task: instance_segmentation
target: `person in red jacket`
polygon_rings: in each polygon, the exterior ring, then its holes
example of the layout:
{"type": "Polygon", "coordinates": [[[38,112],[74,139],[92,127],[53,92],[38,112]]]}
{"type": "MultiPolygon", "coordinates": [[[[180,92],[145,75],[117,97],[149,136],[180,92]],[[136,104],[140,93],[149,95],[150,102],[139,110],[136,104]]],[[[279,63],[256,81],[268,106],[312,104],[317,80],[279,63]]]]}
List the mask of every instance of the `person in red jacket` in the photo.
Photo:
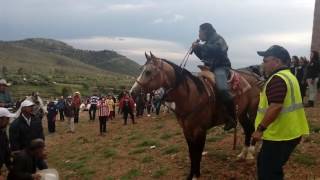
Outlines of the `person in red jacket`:
{"type": "Polygon", "coordinates": [[[124,116],[123,115],[124,119],[124,125],[128,124],[127,123],[128,114],[130,114],[132,121],[133,124],[135,124],[134,115],[133,116],[134,107],[134,103],[135,105],[133,98],[129,96],[128,92],[125,92],[124,96],[121,99],[119,103],[119,107],[121,112],[122,112],[124,116]]]}
{"type": "Polygon", "coordinates": [[[75,92],[73,97],[72,102],[74,109],[74,123],[78,123],[79,121],[79,114],[81,102],[81,99],[80,92],[75,92]]]}

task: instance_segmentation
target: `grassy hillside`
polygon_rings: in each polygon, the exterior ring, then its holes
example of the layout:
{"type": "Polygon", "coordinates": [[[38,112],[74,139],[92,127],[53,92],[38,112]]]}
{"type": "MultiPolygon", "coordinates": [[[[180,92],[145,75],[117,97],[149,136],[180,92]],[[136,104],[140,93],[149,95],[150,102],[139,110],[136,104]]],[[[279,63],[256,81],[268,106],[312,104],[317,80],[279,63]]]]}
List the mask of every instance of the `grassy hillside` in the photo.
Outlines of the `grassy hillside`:
{"type": "Polygon", "coordinates": [[[50,52],[41,51],[34,48],[30,48],[12,43],[4,42],[0,42],[0,61],[1,75],[14,84],[10,89],[11,89],[13,96],[19,98],[31,93],[33,91],[39,91],[42,95],[47,97],[60,96],[63,88],[68,90],[70,93],[74,91],[81,91],[83,95],[87,95],[95,91],[105,94],[109,92],[117,92],[124,88],[129,88],[133,81],[133,76],[125,75],[104,70],[91,65],[86,64],[78,60],[65,56],[50,52]]]}
{"type": "Polygon", "coordinates": [[[100,51],[96,51],[75,49],[71,46],[70,46],[63,42],[50,39],[36,38],[31,39],[27,39],[19,41],[9,42],[12,44],[23,47],[27,47],[33,49],[43,52],[56,54],[71,58],[96,67],[113,72],[124,74],[133,75],[137,75],[139,71],[139,65],[133,61],[113,51],[106,50],[100,51]]]}

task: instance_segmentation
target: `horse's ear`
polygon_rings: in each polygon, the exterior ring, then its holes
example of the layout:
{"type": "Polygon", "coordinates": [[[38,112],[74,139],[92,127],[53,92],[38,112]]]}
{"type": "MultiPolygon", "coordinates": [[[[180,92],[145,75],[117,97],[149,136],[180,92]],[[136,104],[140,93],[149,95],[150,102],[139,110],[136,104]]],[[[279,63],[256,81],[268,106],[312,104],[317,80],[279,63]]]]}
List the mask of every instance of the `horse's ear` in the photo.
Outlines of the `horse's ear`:
{"type": "Polygon", "coordinates": [[[151,58],[146,52],[145,52],[145,56],[148,62],[151,58]]]}
{"type": "Polygon", "coordinates": [[[150,54],[152,59],[156,58],[152,53],[150,50],[150,54]]]}

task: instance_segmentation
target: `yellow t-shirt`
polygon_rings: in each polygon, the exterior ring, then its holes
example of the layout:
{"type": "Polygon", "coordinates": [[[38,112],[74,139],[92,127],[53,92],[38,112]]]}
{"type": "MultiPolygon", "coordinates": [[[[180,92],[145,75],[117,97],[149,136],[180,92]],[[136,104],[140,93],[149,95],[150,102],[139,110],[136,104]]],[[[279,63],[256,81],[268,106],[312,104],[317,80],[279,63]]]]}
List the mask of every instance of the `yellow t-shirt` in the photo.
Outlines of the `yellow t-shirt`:
{"type": "Polygon", "coordinates": [[[114,99],[107,99],[106,102],[108,105],[108,107],[110,111],[114,111],[114,104],[115,104],[113,100],[114,99]]]}

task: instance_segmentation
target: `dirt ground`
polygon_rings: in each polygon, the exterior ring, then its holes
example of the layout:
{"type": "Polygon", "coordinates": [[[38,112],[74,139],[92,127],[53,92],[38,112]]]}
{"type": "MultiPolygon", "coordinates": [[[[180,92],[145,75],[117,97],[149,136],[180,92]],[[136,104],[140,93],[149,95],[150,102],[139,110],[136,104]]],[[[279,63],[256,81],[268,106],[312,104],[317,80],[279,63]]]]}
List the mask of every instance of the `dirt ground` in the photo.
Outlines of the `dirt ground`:
{"type": "MultiPolygon", "coordinates": [[[[134,125],[129,121],[128,125],[124,126],[121,116],[117,115],[116,119],[108,121],[107,126],[107,132],[106,136],[99,136],[99,125],[98,120],[91,122],[88,121],[88,112],[81,112],[80,123],[76,125],[76,133],[73,134],[67,133],[67,123],[57,120],[57,133],[46,135],[46,142],[49,155],[48,163],[50,167],[55,168],[59,171],[61,179],[69,179],[80,180],[84,179],[105,180],[122,179],[120,180],[135,179],[185,179],[189,170],[189,159],[187,146],[182,133],[182,130],[177,123],[175,117],[171,114],[162,114],[158,117],[154,115],[137,119],[138,123],[134,125]]],[[[240,152],[243,142],[242,132],[239,128],[238,135],[238,142],[236,150],[232,150],[233,136],[233,132],[229,133],[223,132],[221,127],[217,127],[210,130],[208,134],[205,149],[206,155],[204,155],[201,164],[201,171],[202,175],[200,179],[255,179],[256,170],[255,161],[237,161],[236,157],[240,152]]],[[[318,154],[320,151],[320,123],[319,104],[317,107],[306,109],[311,131],[310,136],[305,138],[292,155],[285,168],[285,175],[286,179],[295,179],[299,180],[306,179],[320,179],[320,158],[318,154]]]]}

